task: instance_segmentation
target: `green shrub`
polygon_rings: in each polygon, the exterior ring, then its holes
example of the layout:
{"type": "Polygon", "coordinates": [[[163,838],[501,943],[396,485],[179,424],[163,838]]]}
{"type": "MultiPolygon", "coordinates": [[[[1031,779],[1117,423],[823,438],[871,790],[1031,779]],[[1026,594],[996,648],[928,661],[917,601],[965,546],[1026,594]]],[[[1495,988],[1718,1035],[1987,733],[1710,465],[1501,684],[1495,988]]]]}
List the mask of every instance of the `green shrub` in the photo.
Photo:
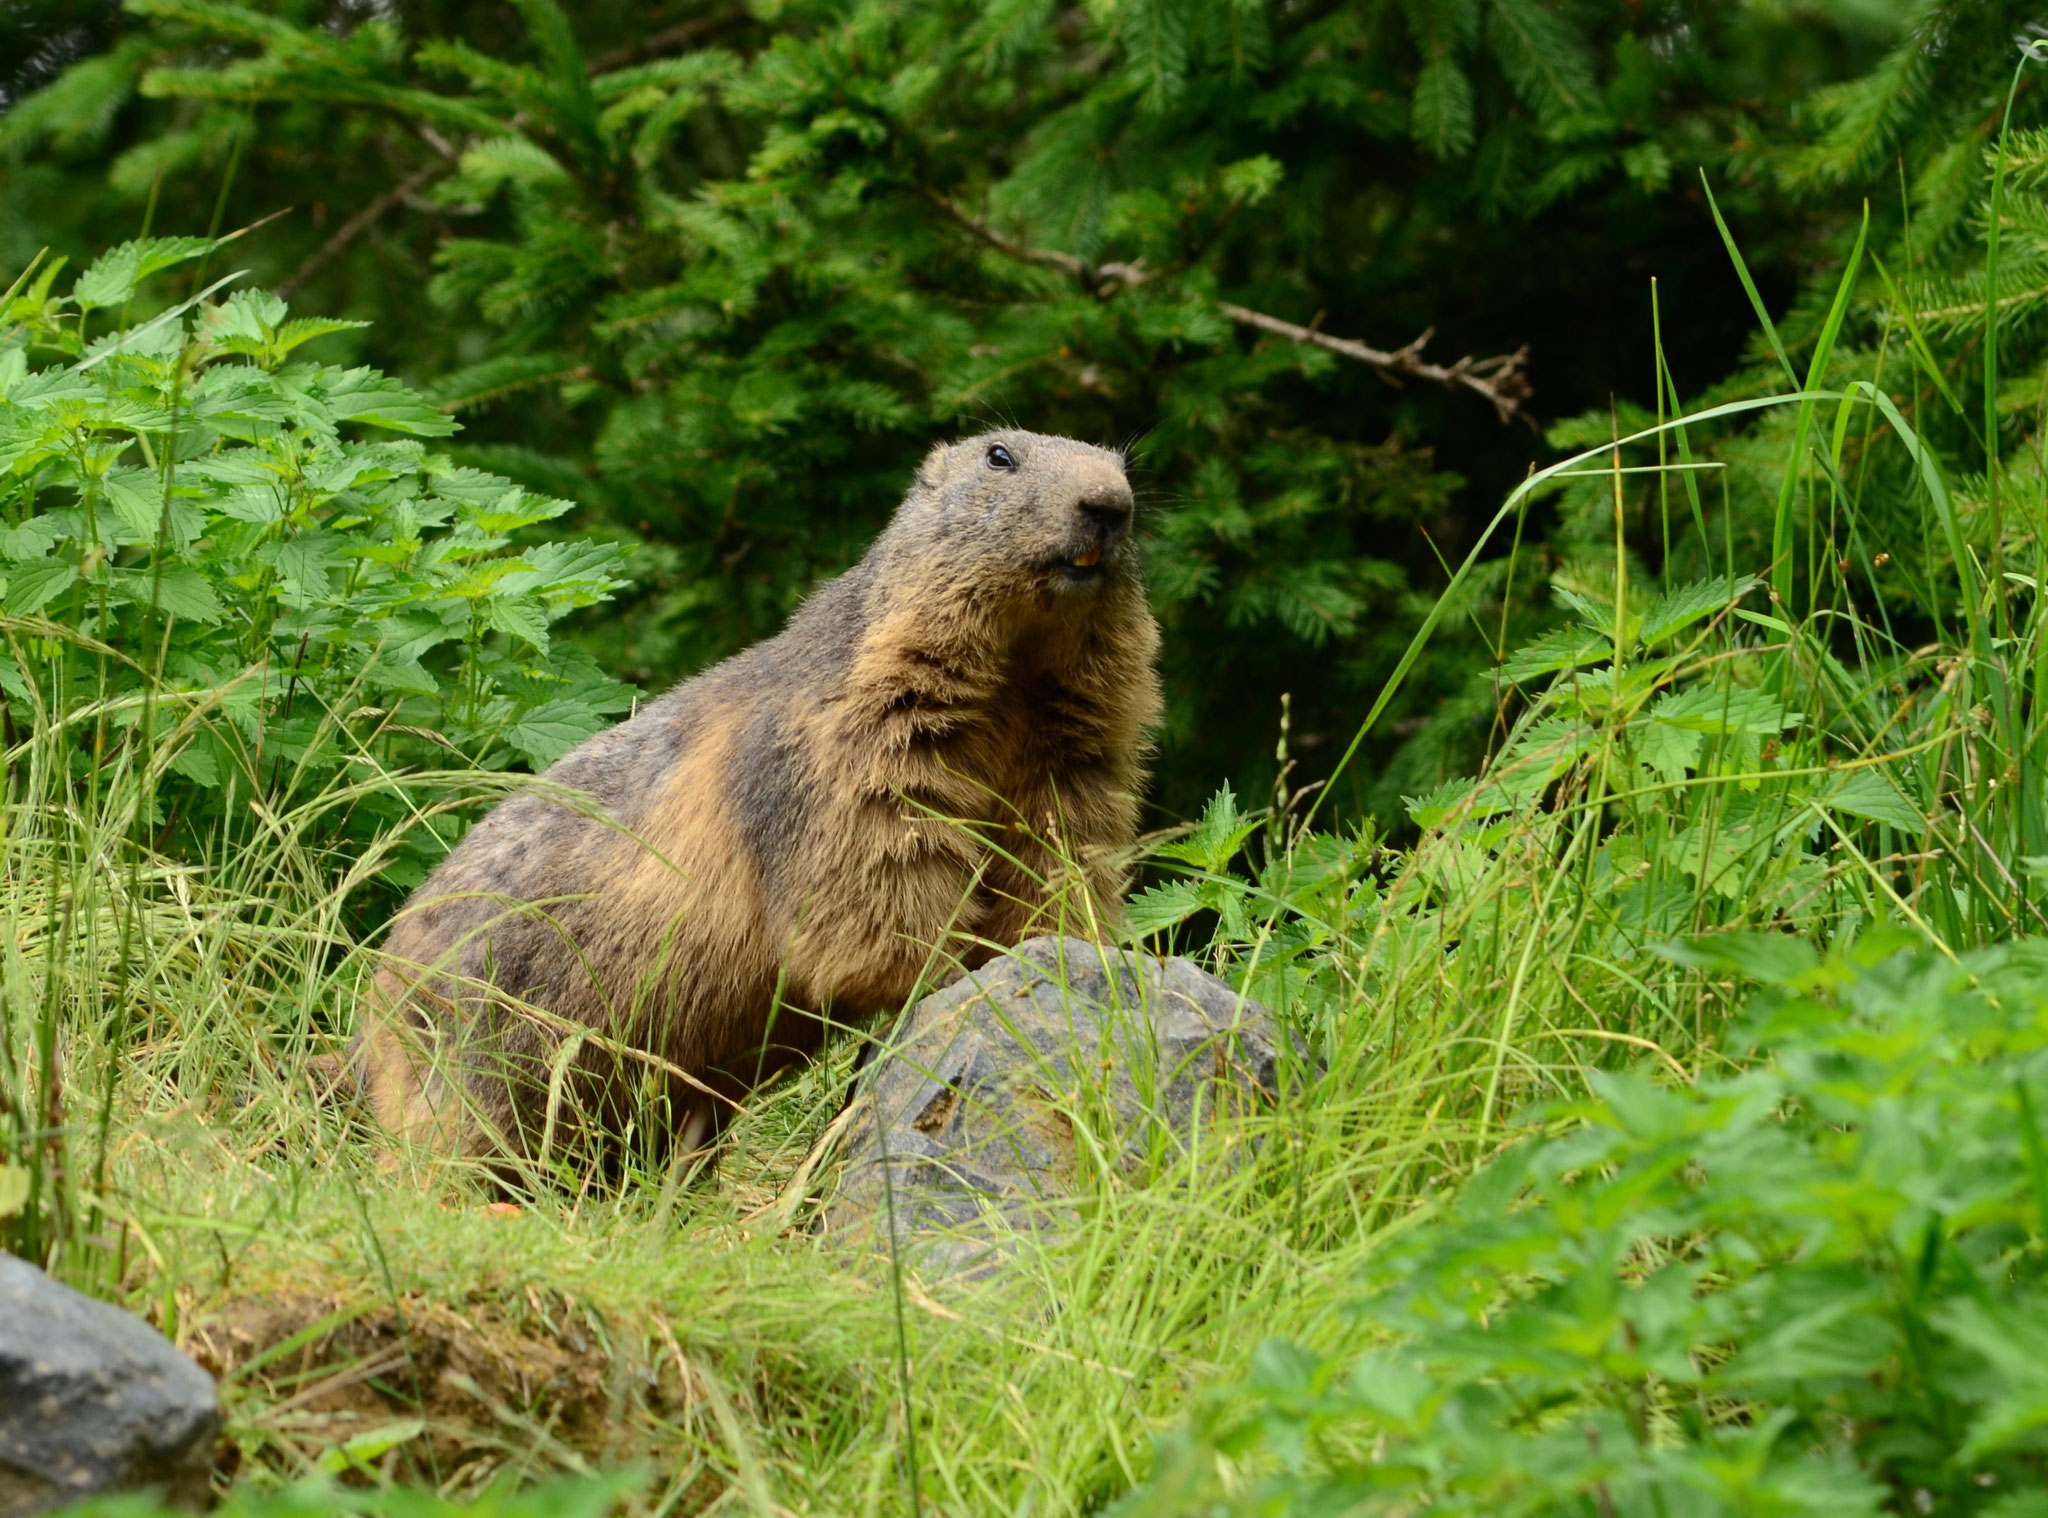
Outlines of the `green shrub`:
{"type": "MultiPolygon", "coordinates": [[[[1741,299],[1687,195],[1702,164],[1736,201],[1769,289],[1789,288],[1821,232],[1854,212],[1850,194],[1785,196],[1758,163],[1813,86],[1851,76],[1902,34],[1904,0],[1733,6],[1708,0],[1147,0],[1088,6],[969,0],[906,7],[810,0],[763,5],[461,0],[335,13],[298,4],[130,0],[118,39],[15,107],[0,130],[0,234],[81,246],[161,183],[165,217],[221,202],[235,225],[293,204],[249,256],[338,312],[381,317],[365,345],[469,420],[471,455],[651,541],[636,596],[585,634],[607,666],[656,687],[771,632],[812,581],[847,564],[892,508],[925,448],[1000,417],[1101,442],[1135,441],[1170,704],[1158,795],[1168,816],[1190,815],[1224,772],[1262,785],[1278,691],[1292,692],[1298,751],[1311,766],[1340,747],[1437,580],[1435,547],[1465,543],[1493,492],[1522,475],[1530,442],[1464,385],[1384,384],[1375,368],[1242,321],[1241,308],[1392,349],[1434,329],[1427,354],[1443,364],[1528,348],[1542,416],[1569,413],[1649,377],[1642,338],[1649,271],[1686,302],[1684,382],[1712,379],[1735,356],[1741,299]],[[383,316],[424,291],[443,319],[415,324],[383,316]]],[[[1948,0],[1927,17],[1915,89],[1976,111],[1975,64],[2026,18],[2016,0],[1948,0]]],[[[1393,716],[1419,723],[1462,684],[1470,645],[1432,660],[1393,716]]]]}
{"type": "MultiPolygon", "coordinates": [[[[55,295],[61,260],[17,281],[0,308],[0,600],[6,614],[0,675],[14,732],[65,730],[73,779],[90,787],[119,750],[150,774],[146,837],[185,858],[218,850],[289,799],[329,792],[370,772],[454,759],[483,768],[546,764],[630,705],[631,692],[549,637],[554,623],[620,588],[622,547],[593,541],[539,542],[526,533],[569,507],[427,450],[457,424],[413,392],[377,371],[306,360],[304,345],[355,323],[288,317],[284,301],[256,291],[210,298],[224,281],[131,327],[124,319],[148,276],[212,254],[219,244],[182,237],[122,244],[55,295]]],[[[313,841],[363,843],[408,815],[408,798],[381,787],[326,809],[313,841]]],[[[409,886],[444,844],[431,829],[416,829],[386,879],[409,886]]]]}
{"type": "Polygon", "coordinates": [[[1375,1260],[1358,1313],[1386,1346],[1345,1362],[1272,1340],[1240,1384],[1214,1396],[1166,1449],[1156,1480],[1121,1511],[1242,1513],[1711,1514],[1987,1513],[2009,1518],[2048,1511],[2048,1156],[2039,1115],[2048,1102],[2048,956],[2037,943],[1951,962],[1879,934],[1826,959],[1789,936],[1724,937],[1673,955],[1766,983],[1736,1042],[1766,1058],[1747,1073],[1674,1091],[1632,1075],[1595,1075],[1593,1098],[1552,1111],[1553,1135],[1517,1144],[1483,1170],[1445,1214],[1375,1260]]]}

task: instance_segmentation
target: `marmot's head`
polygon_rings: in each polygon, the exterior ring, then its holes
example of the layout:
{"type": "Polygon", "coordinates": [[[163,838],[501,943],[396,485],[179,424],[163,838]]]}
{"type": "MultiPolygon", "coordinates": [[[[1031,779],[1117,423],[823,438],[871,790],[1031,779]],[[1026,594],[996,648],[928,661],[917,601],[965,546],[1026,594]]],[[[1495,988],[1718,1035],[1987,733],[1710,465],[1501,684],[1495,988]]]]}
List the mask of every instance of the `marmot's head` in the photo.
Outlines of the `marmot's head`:
{"type": "Polygon", "coordinates": [[[916,542],[953,583],[988,596],[1010,590],[1041,604],[1075,603],[1096,598],[1107,588],[1137,586],[1137,556],[1132,540],[1133,497],[1121,454],[1072,440],[1014,430],[999,430],[934,450],[925,460],[892,528],[892,535],[916,542]]]}

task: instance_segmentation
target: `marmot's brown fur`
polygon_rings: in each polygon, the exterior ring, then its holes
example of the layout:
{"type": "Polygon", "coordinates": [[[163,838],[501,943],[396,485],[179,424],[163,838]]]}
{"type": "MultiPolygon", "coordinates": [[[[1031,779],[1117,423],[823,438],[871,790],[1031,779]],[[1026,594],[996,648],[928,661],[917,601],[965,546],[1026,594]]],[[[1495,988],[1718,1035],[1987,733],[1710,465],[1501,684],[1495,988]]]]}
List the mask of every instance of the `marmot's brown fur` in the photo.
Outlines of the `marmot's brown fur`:
{"type": "Polygon", "coordinates": [[[1120,455],[1060,438],[1002,430],[932,452],[891,523],[857,566],[814,591],[780,634],[692,679],[562,758],[545,778],[592,798],[586,813],[534,792],[504,801],[469,833],[407,903],[391,930],[354,1060],[376,1116],[393,1134],[450,1154],[534,1155],[544,1134],[621,1128],[650,1071],[663,1072],[672,1139],[695,1148],[759,1076],[816,1049],[825,1025],[899,1007],[934,964],[967,963],[1040,930],[1066,858],[1079,861],[1096,900],[1117,900],[1135,834],[1148,731],[1158,718],[1157,641],[1130,536],[1132,497],[1120,455]],[[661,1065],[605,1053],[604,1040],[655,1055],[661,1065]]]}

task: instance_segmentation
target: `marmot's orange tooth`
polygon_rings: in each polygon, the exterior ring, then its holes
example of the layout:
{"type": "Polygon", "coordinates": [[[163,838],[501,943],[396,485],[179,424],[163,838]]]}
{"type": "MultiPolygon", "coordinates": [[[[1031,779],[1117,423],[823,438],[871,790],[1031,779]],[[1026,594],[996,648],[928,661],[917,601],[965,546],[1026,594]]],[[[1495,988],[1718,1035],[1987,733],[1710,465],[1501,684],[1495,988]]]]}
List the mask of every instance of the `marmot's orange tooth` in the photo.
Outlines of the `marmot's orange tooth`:
{"type": "Polygon", "coordinates": [[[1072,562],[1078,567],[1094,567],[1099,563],[1102,556],[1102,550],[1098,547],[1076,557],[1072,562]]]}

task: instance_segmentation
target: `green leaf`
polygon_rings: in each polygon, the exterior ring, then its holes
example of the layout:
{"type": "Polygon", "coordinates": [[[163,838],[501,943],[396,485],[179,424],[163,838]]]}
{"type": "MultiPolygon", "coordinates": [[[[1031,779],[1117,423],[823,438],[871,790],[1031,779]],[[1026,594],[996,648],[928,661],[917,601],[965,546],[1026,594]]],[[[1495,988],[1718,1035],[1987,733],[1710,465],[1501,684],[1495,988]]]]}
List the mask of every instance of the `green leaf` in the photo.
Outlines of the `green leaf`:
{"type": "Polygon", "coordinates": [[[1928,827],[1927,817],[1906,798],[1893,781],[1880,768],[1866,767],[1848,773],[1820,802],[1829,809],[1888,824],[1909,837],[1918,838],[1928,827]]]}
{"type": "Polygon", "coordinates": [[[1505,679],[1519,683],[1540,674],[1599,663],[1613,655],[1612,640],[1588,628],[1574,623],[1553,630],[1521,646],[1500,665],[1500,672],[1505,679]]]}
{"type": "Polygon", "coordinates": [[[388,652],[377,655],[365,668],[364,678],[375,687],[402,691],[431,697],[440,694],[440,683],[417,659],[402,652],[388,652]]]}
{"type": "Polygon", "coordinates": [[[161,522],[164,506],[162,481],[155,471],[138,467],[125,467],[111,470],[100,483],[105,499],[134,540],[149,542],[156,538],[161,522]]]}
{"type": "Polygon", "coordinates": [[[65,534],[56,520],[48,516],[32,517],[18,526],[0,526],[0,558],[12,562],[45,558],[65,534]]]}
{"type": "Polygon", "coordinates": [[[1681,780],[1697,766],[1704,741],[1704,734],[1665,723],[1652,721],[1630,727],[1630,734],[1636,758],[1651,769],[1660,780],[1671,783],[1681,780]]]}
{"type": "Polygon", "coordinates": [[[1789,712],[1767,691],[1733,687],[1696,686],[1666,694],[1649,710],[1650,720],[1698,733],[1772,736],[1801,721],[1800,713],[1789,712]]]}
{"type": "Polygon", "coordinates": [[[173,758],[170,767],[173,772],[206,789],[217,789],[222,783],[224,771],[217,740],[202,729],[173,758]]]}
{"type": "Polygon", "coordinates": [[[116,594],[145,607],[153,603],[163,611],[179,618],[209,624],[221,622],[226,614],[202,571],[190,564],[174,562],[165,564],[158,570],[146,568],[121,571],[115,577],[112,588],[116,594]]]}
{"type": "Polygon", "coordinates": [[[1680,585],[1659,598],[1644,615],[1637,634],[1643,644],[1653,647],[1664,642],[1695,623],[1731,605],[1762,582],[1756,576],[1724,577],[1680,585]]]}
{"type": "Polygon", "coordinates": [[[31,615],[41,611],[51,601],[75,582],[77,577],[74,565],[58,558],[21,562],[6,573],[6,609],[14,615],[31,615]]]}
{"type": "Polygon", "coordinates": [[[485,621],[489,627],[521,640],[543,653],[548,649],[547,615],[533,599],[506,592],[502,587],[486,604],[485,621]]]}
{"type": "Polygon", "coordinates": [[[300,601],[321,602],[329,595],[329,572],[344,556],[348,543],[347,537],[339,532],[311,530],[297,533],[259,549],[255,557],[276,569],[286,586],[288,595],[300,601]]]}
{"type": "Polygon", "coordinates": [[[26,1207],[32,1191],[32,1175],[26,1167],[11,1163],[0,1163],[0,1221],[20,1214],[26,1207]]]}
{"type": "Polygon", "coordinates": [[[552,602],[560,601],[575,607],[591,605],[606,598],[624,583],[621,573],[624,551],[620,544],[578,540],[540,545],[519,556],[532,572],[530,583],[523,575],[506,583],[552,602]]]}
{"type": "Polygon", "coordinates": [[[367,1475],[376,1474],[371,1464],[392,1450],[424,1433],[427,1426],[422,1419],[414,1418],[384,1424],[355,1435],[321,1453],[313,1463],[316,1471],[331,1477],[352,1469],[367,1475]]]}
{"type": "Polygon", "coordinates": [[[584,740],[607,726],[603,718],[572,698],[545,703],[524,714],[505,730],[506,741],[533,764],[536,770],[548,767],[584,740]]]}
{"type": "Polygon", "coordinates": [[[1125,907],[1125,929],[1131,938],[1142,938],[1177,925],[1202,910],[1204,904],[1195,884],[1183,879],[1153,886],[1132,897],[1125,907]]]}
{"type": "Polygon", "coordinates": [[[1704,936],[1684,942],[1658,945],[1654,951],[1676,962],[1693,966],[1728,970],[1766,985],[1792,986],[1805,982],[1820,965],[1820,955],[1807,940],[1787,934],[1741,931],[1704,936]]]}
{"type": "Polygon", "coordinates": [[[335,420],[354,422],[425,437],[447,436],[458,430],[458,424],[421,396],[394,379],[367,367],[348,370],[327,369],[322,374],[318,393],[335,420]]]}
{"type": "Polygon", "coordinates": [[[1240,813],[1231,787],[1226,784],[1212,798],[1199,821],[1186,838],[1159,847],[1160,856],[1183,862],[1210,873],[1222,874],[1244,843],[1264,822],[1257,813],[1248,817],[1240,813]]]}
{"type": "Polygon", "coordinates": [[[74,283],[72,297],[82,311],[122,304],[131,298],[142,281],[154,273],[207,253],[220,244],[213,239],[185,236],[126,242],[108,251],[85,270],[74,283]]]}

